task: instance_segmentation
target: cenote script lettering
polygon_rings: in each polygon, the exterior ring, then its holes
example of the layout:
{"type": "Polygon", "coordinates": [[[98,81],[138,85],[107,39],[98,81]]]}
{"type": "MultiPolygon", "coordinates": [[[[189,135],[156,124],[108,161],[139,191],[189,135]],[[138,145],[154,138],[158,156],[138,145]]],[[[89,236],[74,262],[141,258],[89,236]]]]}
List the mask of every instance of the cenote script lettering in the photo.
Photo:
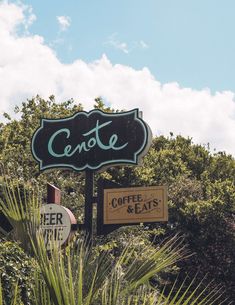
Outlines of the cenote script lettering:
{"type": "Polygon", "coordinates": [[[99,123],[99,120],[96,121],[96,126],[92,129],[87,132],[82,134],[86,139],[82,142],[73,147],[69,144],[65,146],[62,153],[56,152],[53,144],[56,138],[60,135],[65,133],[66,139],[70,139],[70,131],[68,128],[64,128],[60,129],[54,133],[53,133],[48,142],[48,151],[50,155],[57,158],[66,157],[70,157],[77,153],[86,152],[97,146],[104,151],[112,149],[113,150],[121,150],[127,146],[128,142],[118,147],[117,141],[118,143],[118,138],[117,134],[112,134],[109,139],[108,145],[104,144],[100,136],[100,130],[106,127],[112,123],[112,121],[109,121],[102,124],[99,123]]]}

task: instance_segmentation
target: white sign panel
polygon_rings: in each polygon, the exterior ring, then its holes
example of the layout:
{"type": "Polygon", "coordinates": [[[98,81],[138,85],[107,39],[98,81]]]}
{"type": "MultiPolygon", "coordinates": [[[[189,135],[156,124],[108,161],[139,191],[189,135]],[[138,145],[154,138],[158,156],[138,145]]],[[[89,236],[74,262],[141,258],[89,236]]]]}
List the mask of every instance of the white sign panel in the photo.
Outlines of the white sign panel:
{"type": "Polygon", "coordinates": [[[71,231],[71,227],[72,221],[74,217],[70,210],[62,206],[55,204],[46,204],[41,207],[40,214],[40,226],[44,239],[47,250],[49,250],[53,247],[58,247],[64,244],[68,239],[71,231]]]}

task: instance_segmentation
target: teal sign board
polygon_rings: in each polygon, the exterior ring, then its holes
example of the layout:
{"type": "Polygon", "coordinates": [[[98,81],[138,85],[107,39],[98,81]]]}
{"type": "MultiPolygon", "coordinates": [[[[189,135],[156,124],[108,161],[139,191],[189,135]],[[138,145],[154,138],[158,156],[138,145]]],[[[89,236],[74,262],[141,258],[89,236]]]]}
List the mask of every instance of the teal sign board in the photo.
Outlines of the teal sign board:
{"type": "Polygon", "coordinates": [[[97,170],[105,166],[124,164],[130,164],[137,165],[140,159],[147,151],[151,143],[151,132],[148,126],[142,119],[138,109],[134,109],[130,111],[117,113],[105,113],[99,110],[93,110],[89,112],[78,112],[70,117],[59,119],[47,119],[43,118],[39,127],[34,134],[32,140],[32,153],[35,159],[39,162],[40,170],[56,168],[70,168],[78,171],[82,171],[88,169],[93,170],[97,170]]]}

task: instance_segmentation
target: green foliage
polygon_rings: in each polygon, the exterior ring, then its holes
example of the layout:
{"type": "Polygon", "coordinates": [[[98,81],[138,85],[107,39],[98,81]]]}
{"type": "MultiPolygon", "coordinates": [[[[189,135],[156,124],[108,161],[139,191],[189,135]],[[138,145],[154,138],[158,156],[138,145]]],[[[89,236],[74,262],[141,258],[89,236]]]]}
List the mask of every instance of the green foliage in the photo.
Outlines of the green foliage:
{"type": "Polygon", "coordinates": [[[183,233],[191,251],[195,254],[188,262],[179,267],[187,273],[193,273],[198,272],[201,277],[206,273],[211,280],[214,279],[218,283],[223,283],[228,294],[232,298],[234,298],[234,287],[235,279],[234,272],[235,260],[234,256],[235,246],[234,218],[235,196],[235,189],[232,179],[211,181],[205,178],[198,180],[183,177],[171,185],[169,189],[170,199],[170,214],[171,228],[167,230],[172,234],[172,231],[179,231],[183,233]]]}
{"type": "Polygon", "coordinates": [[[0,154],[2,163],[6,165],[12,177],[23,178],[27,180],[33,177],[37,176],[37,167],[31,155],[31,150],[30,145],[32,136],[37,127],[39,126],[41,118],[55,118],[68,116],[74,113],[74,112],[82,109],[81,104],[74,105],[72,100],[59,104],[55,102],[54,96],[51,96],[48,101],[47,101],[37,96],[26,102],[23,102],[21,107],[16,107],[15,112],[21,115],[19,120],[12,119],[8,115],[9,122],[2,126],[0,133],[0,154]]]}
{"type": "Polygon", "coordinates": [[[36,258],[34,272],[32,272],[32,264],[28,272],[27,268],[33,261],[29,260],[16,244],[11,244],[10,250],[14,250],[14,258],[13,263],[9,262],[9,254],[7,256],[7,264],[9,263],[10,267],[4,266],[7,270],[7,279],[4,272],[2,273],[3,295],[0,284],[0,304],[24,305],[28,304],[37,305],[91,305],[100,304],[105,305],[128,304],[133,305],[140,304],[158,305],[215,304],[224,304],[220,290],[216,289],[207,294],[208,287],[203,287],[202,282],[191,289],[195,280],[186,286],[185,282],[176,289],[174,285],[167,295],[164,290],[160,292],[156,287],[151,286],[149,281],[155,274],[165,270],[165,268],[173,264],[177,260],[181,254],[181,248],[174,246],[175,241],[169,241],[161,247],[151,250],[147,247],[145,253],[138,253],[146,257],[142,262],[138,261],[137,257],[132,258],[134,252],[139,252],[139,247],[138,240],[128,242],[120,255],[115,258],[109,255],[109,251],[101,251],[98,256],[94,248],[89,246],[82,240],[78,239],[74,246],[62,251],[56,248],[52,249],[49,256],[46,250],[43,239],[39,235],[34,246],[36,258]],[[11,290],[4,290],[4,284],[11,290]],[[10,279],[11,286],[8,285],[10,279]],[[14,270],[14,274],[10,271],[14,270]]]}
{"type": "MultiPolygon", "coordinates": [[[[18,183],[21,181],[27,181],[36,188],[43,190],[45,195],[46,185],[47,182],[54,184],[63,190],[62,197],[64,205],[69,204],[71,209],[79,220],[83,219],[81,210],[83,205],[84,199],[83,197],[84,181],[83,177],[77,175],[71,171],[53,171],[53,173],[39,173],[38,166],[31,154],[31,140],[34,132],[40,125],[40,120],[43,118],[58,118],[72,115],[77,111],[82,110],[82,106],[79,104],[75,104],[72,99],[62,103],[56,103],[53,95],[47,101],[37,96],[23,103],[21,107],[16,107],[15,111],[20,117],[18,120],[9,118],[9,122],[4,125],[0,128],[0,161],[4,167],[5,173],[18,183]]],[[[44,196],[44,202],[46,199],[44,196]]]]}
{"type": "Polygon", "coordinates": [[[3,198],[0,198],[0,209],[10,223],[13,229],[11,233],[13,240],[20,243],[21,247],[29,253],[31,252],[30,243],[30,236],[35,233],[33,231],[37,229],[39,225],[39,208],[41,204],[41,201],[38,194],[37,195],[33,189],[25,188],[22,190],[19,186],[12,183],[6,180],[3,186],[3,198]]]}
{"type": "MultiPolygon", "coordinates": [[[[169,209],[169,220],[168,224],[159,224],[150,226],[153,228],[161,228],[165,232],[162,237],[171,235],[179,232],[184,236],[185,240],[194,256],[187,260],[187,263],[179,264],[183,276],[188,273],[192,274],[199,273],[199,277],[203,277],[208,272],[208,279],[225,285],[225,289],[230,298],[235,299],[234,291],[235,275],[235,235],[234,231],[235,225],[234,219],[235,203],[235,161],[233,157],[222,152],[217,153],[213,155],[203,146],[193,144],[192,139],[179,136],[173,137],[173,134],[169,139],[162,136],[154,138],[151,148],[143,160],[143,166],[132,168],[129,167],[118,169],[108,169],[109,179],[125,185],[168,185],[169,209]]],[[[161,238],[159,235],[156,240],[160,242],[161,238]]]]}
{"type": "MultiPolygon", "coordinates": [[[[54,303],[67,305],[100,303],[100,299],[106,299],[113,298],[112,304],[119,304],[113,300],[120,300],[125,299],[133,293],[138,288],[143,285],[147,285],[150,278],[176,262],[180,257],[183,249],[174,242],[176,241],[170,241],[161,247],[157,249],[146,247],[143,250],[145,259],[140,261],[138,257],[133,257],[133,253],[138,251],[135,247],[139,248],[138,240],[128,243],[125,247],[120,255],[115,258],[110,256],[108,251],[103,251],[94,256],[94,250],[82,242],[78,240],[75,249],[68,249],[63,253],[59,252],[57,248],[51,251],[50,259],[49,259],[44,245],[44,241],[39,236],[35,249],[35,253],[41,269],[42,275],[45,281],[46,285],[45,289],[49,289],[49,294],[54,303]]],[[[35,291],[36,296],[39,292],[35,291]]]]}
{"type": "Polygon", "coordinates": [[[34,273],[34,269],[36,265],[34,261],[29,257],[25,253],[19,246],[17,243],[4,240],[1,240],[0,245],[0,280],[1,284],[0,305],[2,300],[2,305],[14,304],[21,305],[20,300],[23,299],[24,301],[24,305],[31,304],[30,302],[32,295],[32,284],[34,273]]]}

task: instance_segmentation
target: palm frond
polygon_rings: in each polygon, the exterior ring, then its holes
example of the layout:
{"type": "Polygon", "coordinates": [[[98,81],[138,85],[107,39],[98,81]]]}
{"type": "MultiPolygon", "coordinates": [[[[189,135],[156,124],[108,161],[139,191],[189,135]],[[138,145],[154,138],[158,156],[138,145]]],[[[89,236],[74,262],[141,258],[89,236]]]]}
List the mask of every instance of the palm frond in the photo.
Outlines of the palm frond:
{"type": "Polygon", "coordinates": [[[26,193],[26,188],[20,189],[20,185],[18,183],[14,183],[6,179],[4,180],[3,187],[3,191],[4,199],[0,199],[0,209],[6,217],[12,226],[13,230],[12,236],[15,241],[19,241],[23,249],[30,253],[30,236],[34,236],[39,226],[39,222],[40,216],[39,208],[41,204],[40,196],[36,193],[34,189],[30,189],[30,191],[26,193]]]}

